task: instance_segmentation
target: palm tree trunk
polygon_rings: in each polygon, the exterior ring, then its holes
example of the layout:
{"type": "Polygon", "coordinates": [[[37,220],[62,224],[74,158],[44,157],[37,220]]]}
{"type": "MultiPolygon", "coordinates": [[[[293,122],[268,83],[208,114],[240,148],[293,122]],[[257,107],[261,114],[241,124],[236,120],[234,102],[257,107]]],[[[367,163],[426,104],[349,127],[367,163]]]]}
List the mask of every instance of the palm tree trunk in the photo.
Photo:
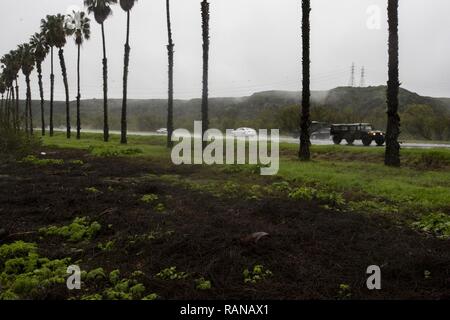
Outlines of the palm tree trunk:
{"type": "Polygon", "coordinates": [[[174,76],[173,78],[174,66],[174,46],[172,36],[171,22],[170,13],[170,0],[166,0],[167,18],[168,40],[168,44],[167,48],[168,52],[168,61],[169,65],[168,72],[168,106],[167,129],[167,148],[173,148],[172,135],[174,130],[173,117],[173,99],[174,95],[173,88],[174,83],[173,82],[174,76]]]}
{"type": "Polygon", "coordinates": [[[29,105],[28,96],[28,82],[27,76],[25,76],[25,80],[27,88],[26,94],[25,105],[24,115],[25,127],[25,131],[28,136],[29,133],[29,113],[28,109],[29,105]]]}
{"type": "Polygon", "coordinates": [[[78,44],[78,48],[77,67],[77,110],[76,108],[77,116],[77,135],[76,137],[78,140],[81,139],[81,113],[80,109],[81,105],[80,80],[80,60],[81,48],[81,44],[78,44]]]}
{"type": "Polygon", "coordinates": [[[124,62],[123,85],[123,99],[122,106],[121,129],[121,144],[127,144],[127,96],[128,74],[129,63],[130,51],[129,41],[130,29],[130,11],[127,11],[127,29],[125,49],[124,58],[124,62]]]}
{"type": "Polygon", "coordinates": [[[41,119],[41,132],[42,136],[45,136],[45,120],[44,101],[44,95],[42,77],[42,65],[40,61],[37,61],[36,63],[38,75],[38,81],[40,96],[41,119]]]}
{"type": "Polygon", "coordinates": [[[109,134],[108,113],[108,69],[106,53],[106,45],[104,28],[104,24],[102,22],[101,27],[102,32],[103,54],[103,81],[104,103],[104,141],[107,142],[109,141],[109,134]]]}
{"type": "Polygon", "coordinates": [[[398,96],[400,84],[399,79],[399,48],[398,25],[398,0],[388,0],[388,12],[389,34],[389,77],[387,85],[387,110],[388,119],[387,124],[386,143],[385,164],[389,166],[400,166],[400,145],[398,141],[400,133],[400,118],[398,112],[398,104],[399,106],[398,96]]]}
{"type": "Polygon", "coordinates": [[[0,112],[0,119],[2,119],[3,121],[4,113],[4,94],[2,94],[1,97],[0,112]]]}
{"type": "Polygon", "coordinates": [[[11,101],[8,110],[7,118],[8,120],[8,124],[9,122],[11,127],[15,127],[14,118],[13,119],[14,112],[13,112],[15,101],[16,103],[14,87],[12,85],[11,90],[11,101]]]}
{"type": "Polygon", "coordinates": [[[66,131],[67,139],[71,139],[71,134],[70,113],[69,91],[67,76],[67,73],[64,56],[64,52],[62,48],[60,48],[59,51],[59,55],[60,63],[65,91],[66,111],[66,131]]]}
{"type": "Polygon", "coordinates": [[[27,102],[26,105],[27,105],[26,112],[28,112],[26,116],[26,118],[28,118],[27,122],[29,126],[29,132],[32,136],[34,132],[33,127],[32,107],[31,94],[30,75],[26,75],[26,83],[27,89],[26,98],[27,102]]]}
{"type": "Polygon", "coordinates": [[[302,62],[303,66],[302,95],[302,105],[300,129],[300,143],[299,158],[304,161],[309,161],[311,157],[310,152],[310,134],[309,130],[310,126],[310,13],[311,9],[310,4],[310,0],[302,0],[302,12],[303,16],[302,21],[302,40],[303,46],[302,53],[303,57],[302,62]]]}
{"type": "Polygon", "coordinates": [[[50,136],[53,137],[54,133],[53,115],[54,103],[54,81],[55,83],[54,68],[53,47],[51,47],[51,67],[50,82],[51,86],[50,91],[50,115],[49,126],[50,136]]]}
{"type": "Polygon", "coordinates": [[[15,111],[13,112],[14,116],[14,128],[17,130],[19,130],[20,125],[19,114],[19,88],[17,76],[15,80],[16,84],[16,100],[15,111]]]}
{"type": "Polygon", "coordinates": [[[208,130],[209,126],[208,107],[208,93],[209,58],[209,48],[210,44],[209,33],[209,21],[210,17],[209,4],[207,0],[203,0],[201,4],[202,18],[202,24],[203,46],[203,75],[202,110],[202,143],[203,149],[206,148],[207,142],[203,141],[204,133],[208,130]]]}

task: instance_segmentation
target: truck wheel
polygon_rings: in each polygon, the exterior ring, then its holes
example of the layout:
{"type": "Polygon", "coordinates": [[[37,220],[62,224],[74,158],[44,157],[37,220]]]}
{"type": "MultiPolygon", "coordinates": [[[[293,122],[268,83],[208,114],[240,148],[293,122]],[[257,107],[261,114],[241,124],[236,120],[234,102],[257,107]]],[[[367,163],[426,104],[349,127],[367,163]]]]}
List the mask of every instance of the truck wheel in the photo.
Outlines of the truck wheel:
{"type": "Polygon", "coordinates": [[[368,137],[364,138],[362,140],[363,145],[366,146],[370,146],[372,142],[372,139],[368,137]]]}
{"type": "Polygon", "coordinates": [[[385,138],[383,137],[377,137],[376,136],[375,141],[378,146],[383,146],[385,142],[385,138]]]}
{"type": "Polygon", "coordinates": [[[342,141],[343,140],[339,137],[335,136],[333,137],[333,141],[335,145],[340,145],[342,141]]]}
{"type": "Polygon", "coordinates": [[[353,145],[353,144],[355,140],[352,138],[347,138],[346,141],[348,145],[353,145]]]}

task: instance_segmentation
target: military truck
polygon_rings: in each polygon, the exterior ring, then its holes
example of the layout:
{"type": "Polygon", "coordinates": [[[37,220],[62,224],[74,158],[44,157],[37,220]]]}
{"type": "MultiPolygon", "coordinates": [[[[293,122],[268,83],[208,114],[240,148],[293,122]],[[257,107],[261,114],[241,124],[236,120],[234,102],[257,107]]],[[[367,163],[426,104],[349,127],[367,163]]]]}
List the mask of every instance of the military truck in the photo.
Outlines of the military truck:
{"type": "Polygon", "coordinates": [[[382,146],[385,142],[385,133],[381,131],[374,130],[371,124],[367,123],[359,123],[355,124],[335,124],[331,125],[330,133],[332,137],[334,144],[339,145],[344,140],[346,140],[347,144],[351,145],[357,140],[361,140],[364,146],[370,146],[374,141],[378,146],[382,146]]]}

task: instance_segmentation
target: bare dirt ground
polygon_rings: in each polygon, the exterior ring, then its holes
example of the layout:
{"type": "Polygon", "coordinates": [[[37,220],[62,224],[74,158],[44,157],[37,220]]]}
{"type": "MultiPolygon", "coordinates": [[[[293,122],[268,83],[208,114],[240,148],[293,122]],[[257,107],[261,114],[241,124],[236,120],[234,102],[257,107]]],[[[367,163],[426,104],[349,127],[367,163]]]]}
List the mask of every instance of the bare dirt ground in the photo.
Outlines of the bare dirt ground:
{"type": "MultiPolygon", "coordinates": [[[[70,257],[88,271],[102,266],[107,272],[118,269],[125,275],[139,269],[145,274],[144,286],[164,299],[328,299],[342,298],[338,290],[341,284],[349,284],[351,298],[362,299],[450,299],[450,241],[431,238],[381,217],[327,210],[313,202],[292,200],[280,197],[251,200],[241,197],[214,197],[207,193],[185,188],[158,177],[177,174],[185,179],[207,175],[202,168],[168,166],[147,159],[131,158],[105,158],[93,157],[84,151],[47,149],[47,157],[66,160],[63,165],[34,166],[15,162],[0,163],[0,227],[5,231],[0,240],[0,245],[20,240],[37,243],[41,255],[52,259],[70,257]],[[51,225],[64,226],[82,215],[102,224],[101,232],[91,241],[74,244],[57,237],[41,237],[37,229],[51,225]],[[197,278],[202,276],[212,282],[211,290],[197,290],[191,279],[172,281],[158,279],[154,276],[161,270],[173,266],[197,278]],[[256,284],[244,283],[243,270],[261,264],[272,271],[273,276],[256,284]],[[366,286],[366,268],[371,265],[379,265],[382,270],[382,291],[369,291],[366,286]],[[139,200],[144,194],[157,194],[166,210],[162,212],[139,200]],[[244,239],[253,232],[266,232],[271,235],[255,243],[244,239]],[[98,250],[97,244],[115,241],[111,251],[98,250]],[[141,236],[155,231],[162,236],[150,239],[141,236]],[[70,163],[71,160],[83,160],[83,165],[70,163]],[[96,188],[98,193],[87,192],[86,188],[96,188]]],[[[82,292],[70,292],[64,287],[55,287],[47,290],[42,299],[80,298],[82,292]]],[[[89,287],[90,292],[102,291],[102,284],[89,287]]],[[[227,173],[217,178],[227,182],[227,173]]]]}

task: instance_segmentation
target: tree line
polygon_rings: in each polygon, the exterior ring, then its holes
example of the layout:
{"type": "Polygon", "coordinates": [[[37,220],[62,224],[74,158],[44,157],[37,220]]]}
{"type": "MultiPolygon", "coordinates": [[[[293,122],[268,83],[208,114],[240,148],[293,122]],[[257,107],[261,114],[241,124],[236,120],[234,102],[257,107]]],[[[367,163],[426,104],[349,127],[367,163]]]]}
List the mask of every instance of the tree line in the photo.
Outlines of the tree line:
{"type": "MultiPolygon", "coordinates": [[[[41,107],[41,134],[46,135],[46,117],[44,113],[44,91],[42,75],[42,64],[45,59],[50,58],[50,90],[49,135],[53,137],[54,131],[53,111],[54,105],[54,50],[58,50],[58,54],[65,92],[66,120],[66,138],[71,139],[70,96],[64,50],[68,38],[73,37],[78,50],[77,67],[77,133],[76,138],[81,139],[81,119],[80,108],[81,100],[80,71],[81,47],[83,42],[90,39],[90,21],[88,14],[94,15],[95,20],[101,27],[103,55],[102,63],[103,69],[103,140],[109,142],[108,85],[108,64],[106,48],[106,38],[105,23],[112,13],[112,7],[118,3],[127,16],[126,37],[124,48],[123,83],[123,94],[121,118],[121,144],[127,144],[127,113],[128,69],[130,58],[130,28],[131,12],[138,0],[83,0],[88,13],[81,11],[66,15],[49,15],[42,19],[40,30],[31,37],[28,43],[23,44],[1,57],[2,69],[0,77],[0,92],[2,96],[0,114],[2,125],[10,126],[17,130],[25,130],[28,134],[33,135],[34,122],[32,108],[30,77],[33,70],[37,70],[41,107]],[[24,110],[19,110],[19,91],[18,79],[20,70],[24,74],[26,85],[26,101],[24,110]]],[[[399,73],[398,44],[398,8],[399,0],[387,0],[387,6],[389,30],[389,40],[388,49],[389,53],[387,95],[387,126],[385,164],[391,166],[400,166],[400,145],[398,141],[400,133],[400,118],[398,114],[399,73]]],[[[302,0],[302,90],[299,127],[300,137],[299,159],[306,161],[311,160],[310,145],[311,106],[310,99],[310,39],[311,27],[310,20],[311,0],[302,0]]],[[[208,103],[209,91],[210,3],[206,0],[201,0],[201,17],[203,48],[202,98],[201,109],[203,134],[209,127],[208,103]]],[[[174,129],[173,120],[174,46],[170,10],[170,0],[166,0],[166,8],[168,43],[167,47],[168,63],[167,147],[172,147],[171,137],[174,129]]]]}

